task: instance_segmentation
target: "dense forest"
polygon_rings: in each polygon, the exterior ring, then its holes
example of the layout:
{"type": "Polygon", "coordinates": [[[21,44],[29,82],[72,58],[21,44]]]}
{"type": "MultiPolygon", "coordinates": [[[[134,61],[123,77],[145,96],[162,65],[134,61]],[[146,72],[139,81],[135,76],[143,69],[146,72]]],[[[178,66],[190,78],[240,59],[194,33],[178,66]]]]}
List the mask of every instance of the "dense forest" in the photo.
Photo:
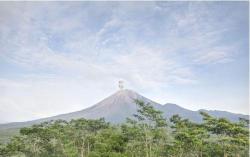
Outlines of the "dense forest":
{"type": "Polygon", "coordinates": [[[169,119],[165,119],[160,111],[155,110],[152,105],[143,102],[139,100],[135,100],[138,107],[138,111],[133,118],[128,118],[125,124],[111,124],[102,119],[94,120],[80,119],[68,121],[59,120],[47,122],[20,129],[20,134],[14,137],[6,144],[0,144],[0,157],[18,156],[23,157],[247,157],[249,154],[249,121],[245,119],[241,119],[236,123],[231,122],[226,119],[213,117],[203,112],[199,113],[203,116],[203,123],[195,123],[176,115],[169,119]]]}

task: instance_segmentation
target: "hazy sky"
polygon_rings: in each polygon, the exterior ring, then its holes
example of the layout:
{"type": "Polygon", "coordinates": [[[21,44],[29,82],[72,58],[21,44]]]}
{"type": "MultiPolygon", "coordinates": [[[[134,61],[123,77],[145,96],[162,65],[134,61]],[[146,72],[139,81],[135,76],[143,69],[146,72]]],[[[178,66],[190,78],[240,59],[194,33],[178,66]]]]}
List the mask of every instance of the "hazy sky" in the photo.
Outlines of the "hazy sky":
{"type": "Polygon", "coordinates": [[[128,2],[115,3],[111,2],[29,2],[0,2],[0,122],[21,121],[56,115],[83,109],[96,103],[118,90],[117,82],[124,79],[125,87],[133,90],[161,104],[170,103],[175,103],[183,107],[193,110],[201,109],[222,110],[238,113],[248,113],[248,59],[248,26],[249,21],[248,12],[248,2],[140,2],[136,3],[128,2]]]}

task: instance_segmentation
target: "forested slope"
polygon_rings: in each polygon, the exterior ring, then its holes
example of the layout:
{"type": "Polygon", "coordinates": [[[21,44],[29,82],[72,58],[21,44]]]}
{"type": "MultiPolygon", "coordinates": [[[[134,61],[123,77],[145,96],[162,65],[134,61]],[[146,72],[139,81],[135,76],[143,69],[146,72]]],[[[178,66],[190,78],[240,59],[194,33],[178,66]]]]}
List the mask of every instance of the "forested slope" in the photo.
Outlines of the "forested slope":
{"type": "Polygon", "coordinates": [[[137,113],[133,115],[133,118],[127,119],[126,123],[118,124],[111,124],[102,119],[94,120],[80,119],[68,121],[60,120],[46,122],[26,128],[20,129],[20,135],[13,137],[9,143],[0,145],[0,156],[5,157],[23,156],[26,157],[178,157],[248,157],[249,139],[248,120],[242,119],[238,122],[231,122],[224,118],[216,118],[211,116],[204,112],[200,113],[203,118],[203,123],[198,123],[192,122],[177,115],[172,116],[169,120],[165,119],[161,111],[156,110],[151,104],[136,100],[138,107],[137,113]]]}

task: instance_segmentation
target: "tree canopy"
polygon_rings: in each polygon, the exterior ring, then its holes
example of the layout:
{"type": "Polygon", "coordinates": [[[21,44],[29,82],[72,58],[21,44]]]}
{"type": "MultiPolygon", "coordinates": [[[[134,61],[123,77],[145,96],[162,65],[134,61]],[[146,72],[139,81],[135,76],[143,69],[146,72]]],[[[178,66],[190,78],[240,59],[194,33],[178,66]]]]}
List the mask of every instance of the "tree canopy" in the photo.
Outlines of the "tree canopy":
{"type": "Polygon", "coordinates": [[[138,111],[132,118],[128,118],[125,123],[117,125],[106,122],[103,118],[95,120],[79,119],[68,121],[59,120],[46,122],[29,127],[21,128],[18,136],[13,137],[8,144],[0,144],[0,156],[3,157],[248,157],[249,148],[249,121],[245,119],[241,119],[236,124],[224,118],[216,118],[211,116],[204,112],[200,112],[203,117],[203,123],[195,123],[183,118],[178,115],[174,115],[169,119],[165,119],[160,111],[156,110],[152,105],[139,100],[134,100],[138,106],[138,111]]]}

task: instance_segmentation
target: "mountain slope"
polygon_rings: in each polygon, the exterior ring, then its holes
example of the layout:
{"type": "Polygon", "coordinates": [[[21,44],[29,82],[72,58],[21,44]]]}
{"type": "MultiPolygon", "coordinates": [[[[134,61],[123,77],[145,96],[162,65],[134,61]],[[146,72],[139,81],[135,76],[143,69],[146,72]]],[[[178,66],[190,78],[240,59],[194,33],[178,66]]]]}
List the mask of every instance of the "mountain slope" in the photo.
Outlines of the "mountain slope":
{"type": "Polygon", "coordinates": [[[80,111],[62,115],[57,116],[52,118],[68,120],[82,117],[90,119],[94,119],[103,117],[108,121],[117,123],[122,121],[126,119],[126,117],[132,116],[136,111],[137,109],[136,105],[134,102],[135,99],[138,99],[148,103],[150,103],[157,107],[161,106],[160,105],[140,95],[133,91],[129,90],[121,90],[91,107],[80,111]]]}
{"type": "Polygon", "coordinates": [[[228,112],[222,111],[209,111],[205,110],[193,111],[183,108],[175,104],[169,104],[161,105],[155,102],[144,97],[133,91],[129,90],[121,90],[93,106],[80,111],[64,114],[59,115],[52,117],[40,119],[32,121],[25,122],[13,123],[4,124],[0,125],[0,129],[7,129],[24,127],[39,123],[47,121],[60,119],[69,121],[68,120],[80,118],[95,119],[103,117],[108,121],[113,123],[117,123],[124,122],[127,117],[131,117],[135,112],[136,114],[137,107],[133,100],[138,99],[151,104],[157,109],[162,111],[165,117],[168,118],[175,114],[179,114],[181,117],[190,119],[192,121],[197,122],[201,122],[202,118],[198,112],[201,111],[207,112],[212,115],[218,117],[224,117],[230,119],[228,120],[237,121],[239,117],[248,118],[247,115],[236,114],[228,112]]]}

